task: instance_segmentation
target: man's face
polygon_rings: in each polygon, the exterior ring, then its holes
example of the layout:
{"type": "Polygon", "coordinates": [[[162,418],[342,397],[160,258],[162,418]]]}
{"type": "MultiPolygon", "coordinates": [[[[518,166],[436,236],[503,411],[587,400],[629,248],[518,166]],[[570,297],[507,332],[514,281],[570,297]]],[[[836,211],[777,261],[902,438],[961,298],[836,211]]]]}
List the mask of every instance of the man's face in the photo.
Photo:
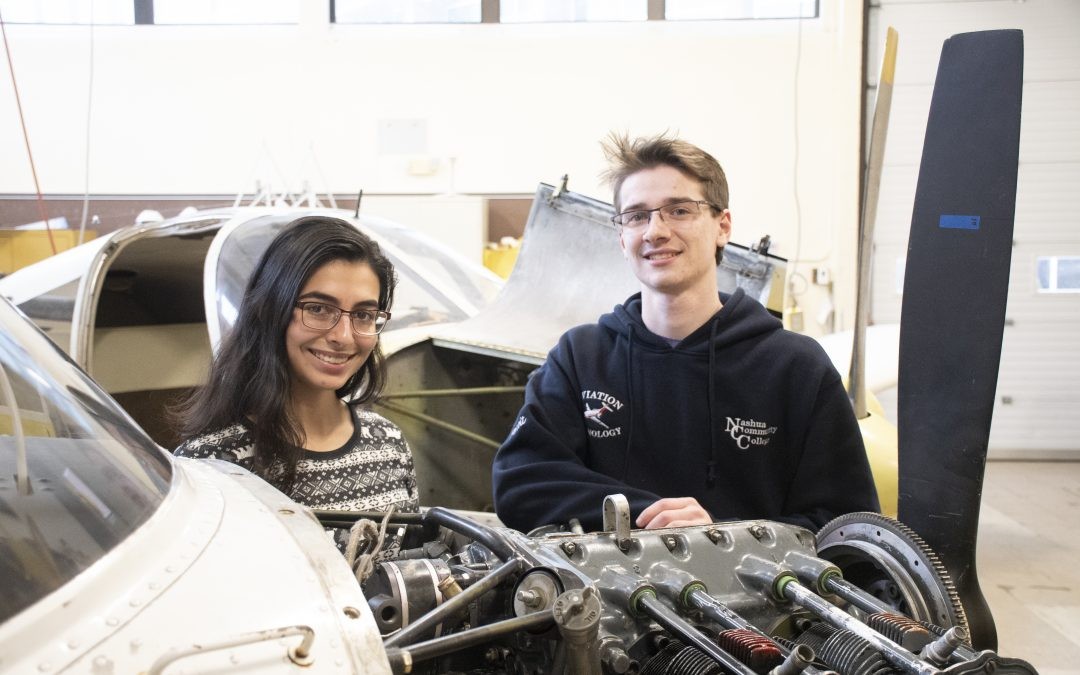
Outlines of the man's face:
{"type": "MultiPolygon", "coordinates": [[[[701,204],[699,216],[680,222],[666,222],[658,212],[652,213],[647,223],[634,227],[620,226],[620,244],[635,275],[644,287],[642,292],[651,291],[676,296],[688,291],[715,289],[716,268],[715,255],[717,247],[726,244],[730,235],[731,221],[730,213],[726,210],[715,216],[708,205],[701,204]]],[[[619,193],[621,212],[639,209],[652,209],[679,202],[704,201],[701,183],[671,166],[662,165],[637,172],[624,180],[619,193]]]]}

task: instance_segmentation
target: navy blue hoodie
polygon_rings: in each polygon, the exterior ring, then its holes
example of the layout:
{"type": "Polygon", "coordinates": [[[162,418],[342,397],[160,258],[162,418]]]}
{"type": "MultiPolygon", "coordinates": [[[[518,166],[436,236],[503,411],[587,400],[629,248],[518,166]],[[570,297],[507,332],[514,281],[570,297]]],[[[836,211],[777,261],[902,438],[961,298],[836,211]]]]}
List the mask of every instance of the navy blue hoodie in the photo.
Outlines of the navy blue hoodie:
{"type": "Polygon", "coordinates": [[[524,405],[492,467],[496,511],[506,525],[524,531],[577,517],[587,531],[601,529],[603,496],[620,492],[628,497],[633,518],[658,498],[693,496],[716,520],[771,519],[816,529],[840,513],[880,509],[859,429],[839,375],[816,340],[788,331],[760,304],[739,290],[729,296],[721,293],[722,310],[675,346],[649,331],[642,322],[640,293],[593,323],[567,331],[528,383],[524,405]]]}

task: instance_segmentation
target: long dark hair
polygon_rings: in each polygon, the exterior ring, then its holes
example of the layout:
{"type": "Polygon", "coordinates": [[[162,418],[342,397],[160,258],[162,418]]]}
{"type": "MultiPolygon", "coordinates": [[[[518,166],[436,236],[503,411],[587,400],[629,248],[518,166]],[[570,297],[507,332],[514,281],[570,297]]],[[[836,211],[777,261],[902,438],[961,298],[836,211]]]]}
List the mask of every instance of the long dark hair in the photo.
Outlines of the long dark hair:
{"type": "MultiPolygon", "coordinates": [[[[307,215],[288,224],[263,253],[248,282],[235,324],[211,363],[207,384],[174,409],[174,415],[184,439],[250,420],[255,452],[254,471],[287,493],[292,486],[304,439],[303,431],[289,413],[291,381],[285,344],[286,330],[292,320],[294,306],[305,283],[321,267],[333,261],[362,262],[369,264],[379,280],[379,309],[390,310],[397,279],[391,262],[383,255],[377,243],[340,218],[307,215]],[[283,475],[268,474],[278,459],[285,466],[283,475]]],[[[366,362],[335,394],[360,404],[377,398],[385,383],[385,361],[378,341],[366,362]]]]}

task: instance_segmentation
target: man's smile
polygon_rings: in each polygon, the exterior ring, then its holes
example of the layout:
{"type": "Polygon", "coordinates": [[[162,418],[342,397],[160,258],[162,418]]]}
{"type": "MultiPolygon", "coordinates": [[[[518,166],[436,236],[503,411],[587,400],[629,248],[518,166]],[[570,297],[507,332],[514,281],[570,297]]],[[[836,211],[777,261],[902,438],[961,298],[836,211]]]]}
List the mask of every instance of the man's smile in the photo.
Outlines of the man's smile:
{"type": "Polygon", "coordinates": [[[662,261],[672,259],[681,254],[677,251],[666,249],[654,251],[643,254],[643,258],[650,261],[662,261]]]}

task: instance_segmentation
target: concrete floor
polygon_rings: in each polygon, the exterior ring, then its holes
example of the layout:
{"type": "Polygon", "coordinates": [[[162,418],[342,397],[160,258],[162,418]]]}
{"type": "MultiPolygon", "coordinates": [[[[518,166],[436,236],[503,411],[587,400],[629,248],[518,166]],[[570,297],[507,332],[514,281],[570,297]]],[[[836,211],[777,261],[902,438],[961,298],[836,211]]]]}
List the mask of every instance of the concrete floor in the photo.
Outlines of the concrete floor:
{"type": "Polygon", "coordinates": [[[987,463],[978,540],[977,568],[981,587],[994,617],[999,638],[998,654],[1025,659],[1042,675],[1080,674],[1080,499],[1080,462],[1028,462],[992,461],[987,463]]]}

